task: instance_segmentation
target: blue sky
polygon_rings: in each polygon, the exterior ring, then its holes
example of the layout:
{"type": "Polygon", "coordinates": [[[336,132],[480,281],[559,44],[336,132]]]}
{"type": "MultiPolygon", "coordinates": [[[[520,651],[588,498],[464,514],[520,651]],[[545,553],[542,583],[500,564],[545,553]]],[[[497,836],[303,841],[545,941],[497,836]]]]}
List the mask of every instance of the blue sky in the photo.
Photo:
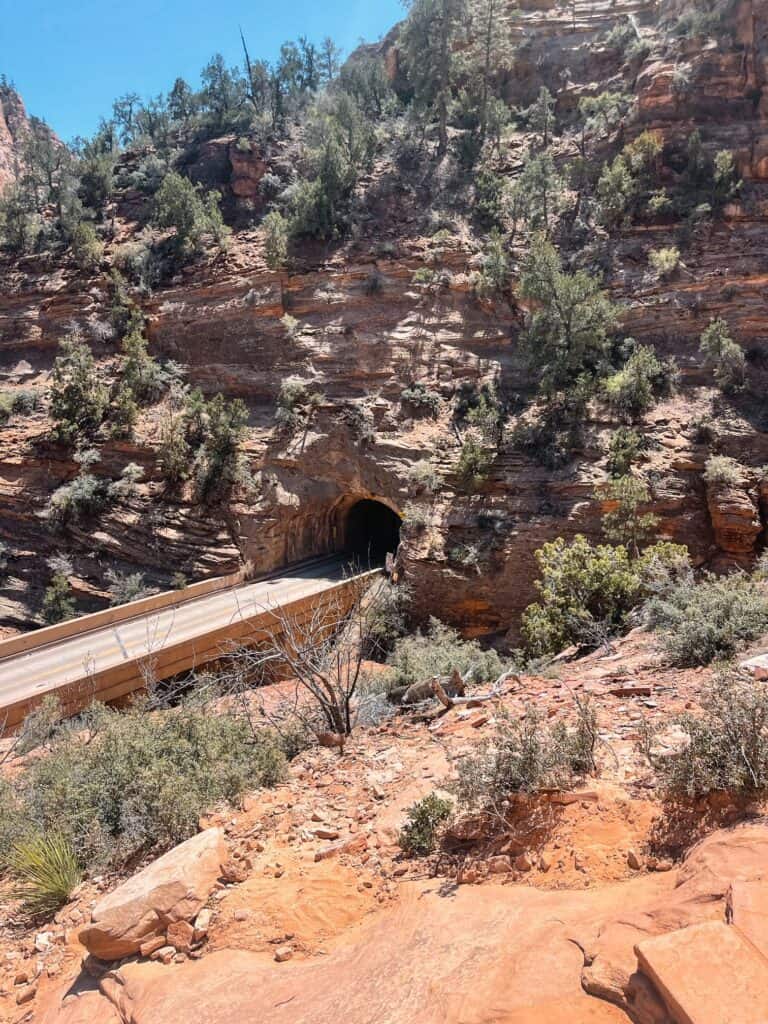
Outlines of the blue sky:
{"type": "Polygon", "coordinates": [[[30,113],[46,119],[63,140],[94,132],[100,116],[109,114],[113,98],[132,90],[145,97],[167,91],[178,74],[197,86],[199,72],[214,52],[221,52],[229,63],[240,63],[242,53],[237,26],[242,25],[252,58],[273,59],[283,41],[303,35],[316,43],[329,34],[348,54],[362,38],[373,42],[405,14],[400,0],[227,0],[61,0],[0,0],[0,71],[15,83],[30,113]]]}

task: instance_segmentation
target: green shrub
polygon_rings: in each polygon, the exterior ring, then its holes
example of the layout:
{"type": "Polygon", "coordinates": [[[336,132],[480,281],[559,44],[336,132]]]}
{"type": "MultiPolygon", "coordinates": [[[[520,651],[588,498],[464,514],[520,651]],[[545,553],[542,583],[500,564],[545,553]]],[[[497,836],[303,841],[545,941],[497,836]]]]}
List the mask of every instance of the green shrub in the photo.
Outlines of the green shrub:
{"type": "Polygon", "coordinates": [[[148,295],[162,281],[162,258],[148,243],[138,241],[121,246],[115,255],[115,264],[119,271],[125,274],[143,293],[148,295]]]}
{"type": "Polygon", "coordinates": [[[423,285],[428,286],[434,283],[437,276],[436,271],[429,267],[420,267],[412,274],[412,283],[418,285],[423,285]]]}
{"type": "Polygon", "coordinates": [[[167,372],[148,352],[148,343],[141,329],[134,327],[125,336],[121,345],[123,356],[120,372],[121,385],[130,391],[138,403],[147,404],[158,400],[172,379],[167,372]]]}
{"type": "Polygon", "coordinates": [[[479,576],[481,573],[481,560],[482,554],[478,545],[472,544],[458,544],[447,551],[449,563],[457,565],[464,569],[473,569],[479,576]]]}
{"type": "Polygon", "coordinates": [[[131,439],[139,414],[139,407],[133,391],[128,387],[121,383],[117,388],[112,399],[109,411],[109,436],[114,439],[131,439]]]}
{"type": "Polygon", "coordinates": [[[527,648],[534,657],[554,654],[573,643],[594,643],[599,639],[619,633],[625,627],[627,614],[637,604],[640,597],[641,580],[626,548],[607,545],[593,546],[583,535],[577,535],[570,544],[560,537],[535,552],[542,578],[535,583],[540,596],[539,602],[530,605],[523,614],[521,630],[527,648]]]}
{"type": "Polygon", "coordinates": [[[340,234],[347,227],[349,206],[360,175],[370,168],[377,142],[373,127],[354,98],[343,92],[327,96],[315,106],[307,135],[311,145],[308,152],[312,180],[300,179],[290,189],[291,232],[293,236],[309,235],[324,239],[329,239],[340,234]]]}
{"type": "MultiPolygon", "coordinates": [[[[368,655],[374,659],[380,659],[391,652],[396,642],[406,635],[411,602],[411,593],[408,587],[401,583],[396,585],[385,579],[379,586],[367,617],[366,641],[370,648],[368,655]]],[[[390,681],[391,673],[383,673],[390,681]]]]}
{"type": "Polygon", "coordinates": [[[504,212],[504,178],[486,167],[482,167],[474,177],[474,214],[479,226],[483,229],[490,230],[502,227],[504,212]]]}
{"type": "Polygon", "coordinates": [[[679,268],[681,259],[680,253],[677,247],[672,246],[656,250],[651,250],[649,254],[649,263],[658,278],[662,280],[667,280],[671,278],[679,268]]]}
{"type": "Polygon", "coordinates": [[[155,593],[155,589],[147,585],[144,575],[139,572],[131,574],[124,574],[110,568],[106,573],[106,578],[110,595],[110,606],[117,606],[141,599],[155,593]]]}
{"type": "Polygon", "coordinates": [[[648,201],[648,209],[654,217],[667,215],[672,212],[674,205],[670,197],[664,189],[660,189],[652,194],[648,201]]]}
{"type": "Polygon", "coordinates": [[[413,804],[406,812],[407,820],[399,835],[399,844],[406,854],[418,856],[426,856],[432,853],[437,845],[440,829],[452,815],[453,805],[451,801],[432,793],[413,804]]]}
{"type": "Polygon", "coordinates": [[[59,354],[53,363],[50,412],[56,436],[64,442],[71,443],[80,438],[91,436],[102,423],[107,408],[108,394],[99,378],[92,352],[76,330],[60,342],[59,354]]]}
{"type": "Polygon", "coordinates": [[[322,400],[322,395],[312,391],[303,381],[295,378],[290,378],[282,382],[278,396],[275,420],[277,427],[287,433],[294,433],[309,423],[313,413],[322,400]]]}
{"type": "Polygon", "coordinates": [[[439,489],[442,481],[440,474],[435,466],[428,459],[422,459],[408,467],[406,474],[407,479],[412,489],[418,492],[422,492],[433,493],[439,489]]]}
{"type": "Polygon", "coordinates": [[[651,598],[644,607],[646,624],[658,632],[662,649],[671,663],[678,666],[707,665],[716,658],[732,657],[747,645],[768,631],[768,598],[763,587],[741,572],[722,578],[707,573],[695,587],[686,581],[663,595],[651,598]]]}
{"type": "Polygon", "coordinates": [[[287,262],[289,237],[289,223],[281,213],[274,211],[266,215],[263,222],[265,257],[268,267],[273,270],[281,269],[287,262]]]}
{"type": "Polygon", "coordinates": [[[531,302],[532,310],[524,337],[530,359],[540,375],[540,393],[549,397],[574,387],[575,382],[596,379],[603,375],[617,322],[618,310],[601,286],[600,280],[581,268],[573,274],[563,269],[561,256],[549,240],[542,236],[535,236],[522,265],[519,288],[521,297],[531,302]]]}
{"type": "Polygon", "coordinates": [[[158,461],[164,481],[172,488],[177,487],[190,475],[192,459],[192,449],[187,439],[187,431],[183,415],[170,415],[163,421],[160,432],[160,443],[158,451],[158,461]]]}
{"type": "Polygon", "coordinates": [[[4,875],[7,871],[11,851],[18,842],[29,834],[30,826],[18,797],[15,785],[8,779],[0,776],[0,876],[4,875]]]}
{"type": "Polygon", "coordinates": [[[22,415],[28,415],[38,410],[41,404],[40,395],[38,392],[31,390],[22,390],[15,393],[13,403],[13,412],[22,415]]]}
{"type": "Polygon", "coordinates": [[[500,658],[494,650],[483,650],[478,642],[463,640],[457,632],[436,619],[431,618],[426,634],[421,632],[398,639],[387,661],[392,671],[393,686],[406,686],[438,676],[449,675],[455,668],[470,682],[486,682],[494,680],[501,675],[503,668],[500,658]]]}
{"type": "Polygon", "coordinates": [[[648,485],[641,479],[629,475],[612,480],[598,492],[599,499],[610,502],[611,508],[603,515],[602,523],[605,539],[610,543],[625,546],[633,556],[637,556],[641,547],[649,541],[658,523],[658,517],[651,513],[640,513],[640,506],[649,502],[651,497],[648,485]]]}
{"type": "Polygon", "coordinates": [[[52,832],[46,835],[38,835],[18,840],[12,848],[6,864],[13,879],[11,898],[20,900],[25,911],[33,916],[45,915],[49,917],[68,901],[72,893],[82,880],[83,872],[70,842],[66,836],[52,832]]]}
{"type": "Polygon", "coordinates": [[[107,490],[109,501],[126,501],[136,497],[139,492],[138,485],[143,479],[144,473],[142,467],[135,463],[128,463],[121,471],[119,478],[108,485],[107,490]]]}
{"type": "Polygon", "coordinates": [[[668,594],[677,587],[684,585],[690,587],[694,586],[694,573],[687,547],[666,541],[661,541],[646,549],[635,563],[635,567],[640,577],[641,589],[645,599],[664,596],[668,594]]]}
{"type": "Polygon", "coordinates": [[[267,731],[254,734],[249,724],[240,716],[211,714],[209,709],[186,704],[171,711],[150,713],[141,704],[124,713],[94,706],[81,723],[60,732],[47,755],[35,760],[15,778],[18,805],[29,831],[45,835],[57,832],[66,838],[88,869],[116,865],[145,850],[172,845],[197,832],[199,815],[222,800],[234,802],[248,789],[276,784],[283,776],[286,761],[273,735],[267,731]]]}
{"type": "Polygon", "coordinates": [[[713,10],[701,9],[696,9],[684,11],[672,21],[671,32],[680,37],[685,37],[690,39],[712,35],[716,38],[721,38],[725,13],[725,5],[715,5],[713,10]]]}
{"type": "Polygon", "coordinates": [[[61,728],[64,720],[64,713],[60,700],[53,694],[48,694],[26,717],[16,735],[14,754],[24,755],[41,747],[48,746],[55,737],[61,728]]]}
{"type": "Polygon", "coordinates": [[[737,196],[742,186],[742,182],[738,178],[736,167],[733,155],[730,151],[722,150],[717,152],[714,159],[713,178],[713,201],[713,205],[718,208],[737,196]]]}
{"type": "Polygon", "coordinates": [[[499,723],[493,740],[482,745],[478,751],[463,759],[458,766],[458,779],[453,788],[461,809],[493,812],[503,817],[509,796],[518,793],[535,794],[544,790],[567,788],[576,777],[595,770],[594,752],[597,740],[597,724],[594,709],[587,701],[578,705],[578,722],[570,729],[563,721],[551,726],[537,707],[529,704],[522,719],[503,718],[499,723]]]}
{"type": "Polygon", "coordinates": [[[553,469],[568,463],[573,458],[574,450],[580,448],[584,441],[584,427],[589,418],[589,403],[594,391],[593,382],[582,378],[577,384],[555,396],[550,396],[533,409],[534,415],[519,420],[511,434],[511,440],[514,447],[523,452],[540,464],[553,469]]]}
{"type": "Polygon", "coordinates": [[[493,455],[474,434],[467,433],[463,442],[456,468],[456,474],[466,488],[472,489],[480,485],[487,478],[493,463],[493,455]]]}
{"type": "Polygon", "coordinates": [[[435,418],[438,414],[440,409],[440,396],[435,392],[427,388],[424,384],[418,383],[414,383],[405,388],[401,393],[401,401],[410,406],[415,410],[429,415],[435,418]]]}
{"type": "Polygon", "coordinates": [[[153,220],[157,227],[176,230],[173,239],[176,250],[183,256],[200,251],[205,235],[212,235],[219,246],[223,249],[229,231],[224,225],[219,208],[220,194],[214,191],[203,194],[186,178],[175,171],[170,171],[165,177],[154,198],[153,220]]]}
{"type": "Polygon", "coordinates": [[[59,527],[76,524],[95,515],[106,507],[108,500],[107,488],[104,481],[87,472],[83,472],[71,481],[58,488],[51,496],[48,507],[48,518],[54,526],[59,527]]]}
{"type": "Polygon", "coordinates": [[[706,483],[715,486],[737,486],[743,482],[743,469],[737,461],[729,457],[720,455],[713,455],[706,462],[703,476],[706,483]]]}
{"type": "Polygon", "coordinates": [[[95,270],[99,265],[104,255],[104,244],[99,238],[92,224],[87,221],[81,221],[75,226],[71,236],[71,247],[74,258],[79,268],[86,271],[95,270]]]}
{"type": "Polygon", "coordinates": [[[656,166],[663,147],[662,139],[653,132],[645,131],[625,147],[612,162],[604,166],[596,188],[599,217],[608,229],[615,229],[626,221],[631,221],[651,188],[656,166]]]}
{"type": "Polygon", "coordinates": [[[700,350],[709,366],[713,366],[716,383],[727,393],[735,393],[744,386],[746,374],[746,358],[742,349],[731,337],[727,323],[720,318],[712,321],[702,334],[700,340],[700,350]]]}
{"type": "Polygon", "coordinates": [[[481,268],[475,280],[475,291],[479,298],[490,298],[504,294],[509,285],[510,265],[506,245],[503,236],[495,229],[489,234],[482,256],[482,263],[481,268]]]}
{"type": "Polygon", "coordinates": [[[501,441],[505,411],[494,384],[485,383],[479,386],[473,381],[462,381],[458,387],[454,401],[454,419],[459,424],[465,424],[476,429],[483,440],[496,445],[501,441]]]}
{"type": "Polygon", "coordinates": [[[619,478],[628,474],[645,447],[645,438],[633,429],[625,426],[618,428],[612,435],[609,443],[608,452],[607,469],[612,478],[619,478]]]}
{"type": "Polygon", "coordinates": [[[40,404],[39,394],[31,390],[22,390],[23,391],[0,392],[0,423],[5,423],[13,414],[28,415],[37,410],[40,404]]]}
{"type": "Polygon", "coordinates": [[[183,409],[179,415],[170,414],[162,424],[158,460],[166,482],[175,488],[190,476],[195,475],[195,499],[205,503],[227,498],[234,484],[244,478],[245,473],[240,454],[240,446],[244,435],[249,411],[239,398],[228,402],[220,393],[207,401],[199,389],[193,389],[186,397],[183,409]]]}
{"type": "Polygon", "coordinates": [[[68,575],[58,572],[52,576],[49,584],[44,593],[41,612],[44,621],[48,626],[76,617],[76,606],[71,590],[68,575]]]}
{"type": "Polygon", "coordinates": [[[726,673],[703,694],[702,712],[686,715],[677,722],[690,741],[674,753],[658,758],[651,758],[663,788],[673,796],[700,797],[714,791],[725,791],[734,795],[752,797],[765,794],[768,787],[768,690],[752,681],[726,673]]]}
{"type": "Polygon", "coordinates": [[[712,445],[717,439],[718,433],[711,416],[706,414],[693,418],[689,425],[693,432],[693,439],[697,444],[712,445]]]}
{"type": "Polygon", "coordinates": [[[301,333],[302,329],[302,325],[300,321],[289,313],[285,313],[281,318],[281,324],[284,329],[286,335],[290,340],[295,341],[301,333]]]}
{"type": "Polygon", "coordinates": [[[145,327],[145,318],[139,306],[129,293],[127,283],[117,267],[113,267],[110,273],[111,301],[110,314],[110,320],[117,334],[122,337],[134,330],[141,332],[145,327]]]}
{"type": "Polygon", "coordinates": [[[613,410],[621,416],[633,421],[639,418],[653,407],[659,397],[670,394],[674,388],[678,374],[677,367],[674,360],[660,361],[651,346],[641,346],[635,348],[622,369],[607,378],[604,384],[606,399],[613,410]]]}
{"type": "Polygon", "coordinates": [[[196,497],[203,502],[210,502],[227,496],[238,478],[240,467],[239,451],[248,417],[248,410],[240,399],[226,400],[223,395],[218,394],[205,404],[205,436],[196,456],[194,469],[195,475],[196,497]]]}

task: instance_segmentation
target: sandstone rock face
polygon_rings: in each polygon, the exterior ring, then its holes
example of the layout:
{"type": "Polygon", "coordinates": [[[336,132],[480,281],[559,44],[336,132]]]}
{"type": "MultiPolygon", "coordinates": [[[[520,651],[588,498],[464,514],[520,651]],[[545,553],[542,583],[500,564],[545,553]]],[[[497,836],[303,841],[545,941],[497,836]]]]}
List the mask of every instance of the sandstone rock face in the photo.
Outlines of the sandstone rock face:
{"type": "Polygon", "coordinates": [[[756,503],[743,486],[709,485],[707,489],[707,500],[716,543],[723,552],[736,558],[754,555],[757,539],[762,527],[756,503]]]}
{"type": "MultiPolygon", "coordinates": [[[[356,499],[378,498],[400,513],[413,502],[425,522],[405,525],[399,565],[418,617],[436,616],[475,635],[494,635],[516,647],[520,614],[535,597],[535,549],[556,537],[602,536],[595,487],[603,481],[610,424],[595,425],[571,465],[554,471],[507,445],[483,484],[469,493],[454,476],[461,446],[451,427],[452,401],[459,386],[495,382],[506,398],[529,400],[535,387],[518,344],[523,317],[512,293],[493,302],[477,302],[470,283],[479,255],[456,236],[439,257],[447,282],[436,294],[414,286],[413,273],[435,257],[412,203],[395,189],[382,191],[358,240],[323,250],[303,243],[289,274],[268,271],[258,228],[235,231],[228,255],[188,265],[142,301],[153,354],[183,363],[190,385],[244,398],[250,410],[250,430],[244,453],[258,487],[234,505],[197,513],[187,495],[168,496],[157,471],[157,423],[148,423],[131,446],[107,441],[98,474],[117,473],[130,460],[142,466],[147,480],[139,497],[105,512],[95,529],[72,530],[71,548],[169,579],[178,570],[191,579],[230,572],[249,561],[259,573],[344,547],[345,516],[356,499]],[[294,376],[325,397],[309,430],[297,437],[278,436],[272,428],[281,382],[294,376]],[[437,420],[419,419],[400,397],[412,380],[421,383],[442,402],[437,420]],[[415,463],[428,459],[443,479],[435,496],[416,495],[409,474],[415,463]],[[374,436],[360,437],[353,420],[364,407],[374,436]],[[454,553],[472,550],[476,565],[462,564],[454,553]],[[298,325],[288,334],[283,319],[288,314],[298,325]]],[[[732,149],[748,188],[710,223],[706,238],[685,247],[685,275],[663,284],[648,272],[648,249],[678,244],[678,226],[661,221],[626,229],[614,239],[614,271],[605,280],[622,308],[622,330],[681,366],[680,395],[660,403],[641,425],[650,443],[643,468],[655,477],[653,507],[662,537],[689,545],[697,566],[721,556],[747,564],[768,515],[766,488],[758,510],[748,492],[708,496],[700,483],[708,446],[694,438],[691,423],[712,413],[713,379],[699,355],[699,335],[713,317],[725,316],[735,339],[759,355],[766,338],[764,249],[768,215],[767,10],[756,0],[738,0],[722,46],[698,39],[679,41],[680,57],[660,57],[665,29],[696,6],[691,0],[618,0],[614,3],[557,4],[551,0],[531,0],[502,23],[521,48],[503,83],[511,104],[527,106],[543,84],[558,94],[558,111],[569,116],[583,94],[593,95],[599,81],[637,93],[641,120],[626,124],[628,138],[648,128],[665,140],[663,180],[675,183],[689,133],[698,128],[706,153],[732,149]],[[651,54],[636,67],[606,38],[612,27],[635,22],[652,43],[651,54]]],[[[0,372],[11,378],[23,359],[41,392],[47,384],[56,345],[72,320],[82,327],[100,361],[114,357],[114,345],[98,339],[110,293],[104,274],[85,279],[67,267],[0,257],[0,372]]],[[[51,491],[76,473],[69,453],[49,443],[42,414],[33,431],[6,425],[0,471],[0,534],[16,538],[25,555],[14,565],[14,591],[0,595],[0,626],[30,627],[52,541],[39,522],[51,491]]],[[[191,178],[226,194],[235,208],[256,202],[269,157],[256,143],[229,135],[202,143],[184,158],[191,178]]],[[[717,418],[718,450],[753,468],[768,464],[768,433],[727,403],[717,418]]],[[[124,194],[115,200],[126,241],[140,217],[124,194]]],[[[394,75],[397,66],[396,31],[380,47],[394,75]]],[[[82,557],[83,589],[99,589],[82,557]]],[[[505,170],[516,174],[516,147],[505,170]]]]}
{"type": "Polygon", "coordinates": [[[239,198],[256,199],[259,194],[259,186],[262,179],[267,170],[267,163],[257,150],[249,146],[245,148],[236,141],[229,146],[229,158],[232,169],[230,183],[233,194],[239,198]]]}
{"type": "Polygon", "coordinates": [[[258,195],[260,181],[266,172],[268,165],[259,151],[247,140],[228,135],[202,142],[188,157],[185,169],[192,180],[208,188],[215,188],[225,191],[230,190],[237,199],[255,199],[258,195]]]}
{"type": "Polygon", "coordinates": [[[0,192],[10,183],[15,180],[20,149],[22,139],[28,123],[26,111],[21,97],[11,89],[0,90],[0,192]]]}
{"type": "Polygon", "coordinates": [[[228,854],[222,829],[209,829],[198,834],[173,849],[99,901],[93,909],[91,924],[80,932],[80,940],[91,954],[103,960],[112,960],[136,953],[149,938],[162,934],[175,923],[192,921],[210,895],[228,854]]]}
{"type": "MultiPolygon", "coordinates": [[[[11,86],[0,86],[0,194],[8,184],[16,180],[25,137],[29,129],[30,120],[21,97],[11,86]]],[[[51,131],[51,136],[56,144],[61,144],[51,131]]]]}

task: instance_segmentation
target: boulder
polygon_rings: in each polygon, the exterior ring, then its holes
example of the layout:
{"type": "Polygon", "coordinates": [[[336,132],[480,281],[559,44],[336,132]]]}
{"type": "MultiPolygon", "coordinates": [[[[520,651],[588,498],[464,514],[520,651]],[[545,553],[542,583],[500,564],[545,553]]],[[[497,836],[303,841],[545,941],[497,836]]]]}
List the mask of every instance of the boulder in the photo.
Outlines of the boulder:
{"type": "Polygon", "coordinates": [[[91,954],[103,960],[114,960],[137,953],[148,939],[165,933],[169,926],[180,921],[192,921],[209,897],[227,858],[227,849],[222,829],[209,829],[198,834],[170,851],[100,900],[93,909],[91,923],[80,932],[80,941],[91,954]]]}
{"type": "Polygon", "coordinates": [[[768,653],[763,653],[740,663],[740,668],[752,675],[757,681],[764,681],[768,680],[768,653]]]}

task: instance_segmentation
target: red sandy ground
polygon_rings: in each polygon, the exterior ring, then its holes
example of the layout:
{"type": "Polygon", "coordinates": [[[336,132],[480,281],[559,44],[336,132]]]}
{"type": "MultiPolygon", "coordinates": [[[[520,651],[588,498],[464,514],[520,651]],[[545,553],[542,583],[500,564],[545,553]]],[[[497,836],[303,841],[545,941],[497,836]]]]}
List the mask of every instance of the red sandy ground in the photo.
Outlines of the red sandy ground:
{"type": "MultiPolygon", "coordinates": [[[[710,672],[661,669],[649,638],[637,632],[618,644],[615,652],[560,664],[552,678],[527,678],[518,691],[491,705],[452,711],[427,723],[399,717],[355,734],[343,753],[314,748],[295,759],[285,785],[247,797],[241,810],[211,814],[202,824],[224,824],[232,848],[233,879],[212,895],[213,923],[199,963],[178,954],[174,965],[144,964],[123,969],[136,973],[132,1024],[165,1024],[184,1019],[185,1000],[211,1000],[211,1023],[241,1020],[230,977],[242,952],[258,955],[275,1021],[329,1023],[343,1013],[348,1022],[380,1020],[595,1024],[628,1020],[621,1010],[583,993],[579,978],[584,956],[571,937],[598,919],[643,906],[674,888],[677,871],[667,860],[648,858],[660,814],[649,771],[635,748],[640,723],[694,706],[710,672]],[[518,714],[532,700],[551,715],[573,713],[571,691],[593,693],[602,729],[600,778],[565,803],[549,804],[533,824],[526,815],[505,835],[437,862],[405,859],[396,842],[407,806],[451,779],[457,758],[491,734],[498,713],[518,714]],[[228,1009],[214,1010],[218,957],[229,963],[228,1009]],[[489,873],[490,857],[508,854],[513,864],[521,848],[529,853],[530,868],[489,873]],[[304,993],[313,992],[310,1002],[279,1007],[285,983],[304,993]],[[630,684],[651,686],[651,696],[614,697],[609,690],[630,684]],[[353,841],[352,850],[316,860],[333,842],[353,841]],[[275,948],[288,943],[294,951],[289,964],[274,963],[275,948]],[[174,1013],[159,993],[173,979],[174,1013]],[[641,870],[629,868],[629,850],[641,856],[641,870]],[[149,978],[159,983],[143,994],[149,978]]],[[[83,953],[76,936],[98,894],[118,879],[89,881],[51,925],[25,931],[7,920],[0,934],[0,1022],[42,1021],[80,970],[83,953]]],[[[253,983],[253,960],[247,960],[247,973],[253,983]]]]}

